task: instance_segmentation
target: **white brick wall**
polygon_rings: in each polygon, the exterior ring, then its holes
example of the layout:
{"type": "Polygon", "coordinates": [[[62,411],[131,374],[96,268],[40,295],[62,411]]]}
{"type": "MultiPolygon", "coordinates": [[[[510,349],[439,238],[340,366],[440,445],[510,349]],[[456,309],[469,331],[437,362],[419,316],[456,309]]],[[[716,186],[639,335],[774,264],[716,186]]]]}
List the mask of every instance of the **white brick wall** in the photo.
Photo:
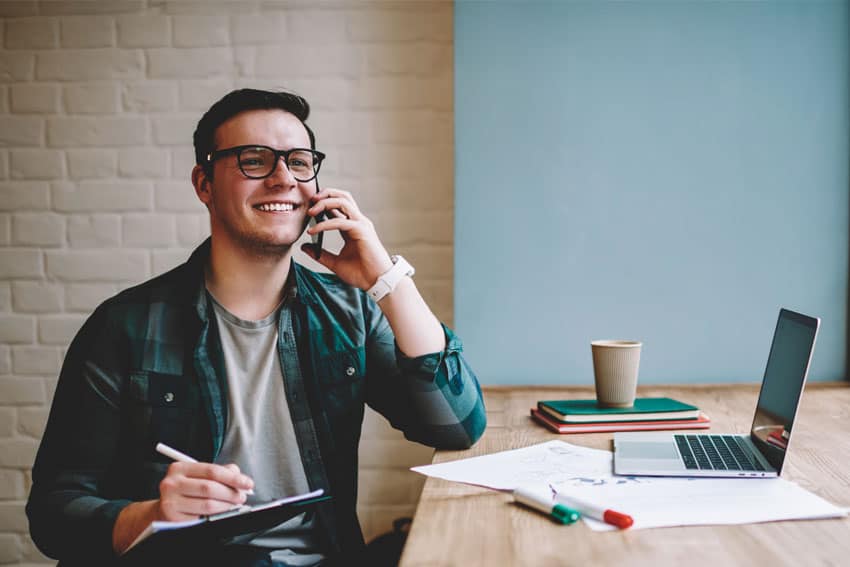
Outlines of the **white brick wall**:
{"type": "Polygon", "coordinates": [[[94,16],[73,16],[62,18],[60,24],[60,42],[62,47],[75,48],[110,47],[115,44],[115,22],[113,18],[105,16],[100,17],[94,16]]]}
{"type": "Polygon", "coordinates": [[[40,118],[21,116],[2,116],[0,119],[0,146],[10,147],[33,146],[37,146],[41,145],[44,138],[44,120],[40,118]]]}
{"type": "Polygon", "coordinates": [[[108,178],[115,177],[117,169],[117,155],[114,150],[106,149],[65,149],[68,166],[68,174],[71,179],[108,178]]]}
{"type": "Polygon", "coordinates": [[[10,154],[10,174],[13,179],[58,179],[64,177],[64,156],[62,152],[57,150],[23,148],[25,149],[11,149],[10,154]]]}
{"type": "MultiPolygon", "coordinates": [[[[3,181],[0,184],[0,210],[11,211],[36,210],[45,210],[49,208],[49,186],[47,182],[3,181]]],[[[0,271],[2,271],[2,264],[0,264],[0,271]]]]}
{"type": "MultiPolygon", "coordinates": [[[[452,323],[453,188],[452,5],[442,1],[367,2],[363,1],[283,2],[252,0],[18,0],[0,2],[0,564],[38,564],[48,562],[30,542],[23,512],[32,461],[47,415],[63,354],[82,322],[101,301],[122,289],[171,268],[209,233],[208,217],[188,181],[194,160],[190,138],[199,116],[215,100],[234,87],[289,88],[306,96],[314,108],[311,120],[321,148],[329,154],[321,181],[353,191],[390,249],[407,255],[417,267],[417,284],[440,318],[452,323]]],[[[407,442],[376,414],[368,413],[361,446],[360,515],[367,539],[390,529],[392,518],[412,514],[423,480],[406,468],[429,461],[432,450],[407,442]]]]}
{"type": "Polygon", "coordinates": [[[72,114],[110,114],[120,111],[120,92],[118,83],[102,83],[92,82],[70,85],[63,87],[65,111],[72,114]]]}
{"type": "Polygon", "coordinates": [[[60,88],[58,85],[46,84],[23,83],[12,85],[10,90],[11,94],[11,108],[13,112],[23,114],[33,113],[34,114],[51,114],[59,112],[59,98],[60,88]]]}

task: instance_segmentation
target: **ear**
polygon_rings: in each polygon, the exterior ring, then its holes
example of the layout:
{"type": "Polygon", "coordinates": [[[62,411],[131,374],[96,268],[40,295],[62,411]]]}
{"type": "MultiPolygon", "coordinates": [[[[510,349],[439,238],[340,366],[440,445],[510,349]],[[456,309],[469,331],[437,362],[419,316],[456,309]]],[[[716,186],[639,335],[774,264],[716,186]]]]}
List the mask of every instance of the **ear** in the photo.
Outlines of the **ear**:
{"type": "Polygon", "coordinates": [[[192,171],[192,183],[199,200],[209,207],[211,199],[211,181],[207,176],[203,168],[199,165],[195,165],[192,171]]]}

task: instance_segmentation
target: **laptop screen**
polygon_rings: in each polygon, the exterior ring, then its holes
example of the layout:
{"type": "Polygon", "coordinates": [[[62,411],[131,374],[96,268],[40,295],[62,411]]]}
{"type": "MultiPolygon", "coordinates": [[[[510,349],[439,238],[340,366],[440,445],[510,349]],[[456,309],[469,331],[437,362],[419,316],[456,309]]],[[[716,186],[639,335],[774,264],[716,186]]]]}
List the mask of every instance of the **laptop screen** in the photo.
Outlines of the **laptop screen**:
{"type": "Polygon", "coordinates": [[[793,424],[805,382],[819,324],[819,320],[781,308],[770,352],[751,432],[751,439],[771,464],[780,472],[784,460],[793,424]]]}

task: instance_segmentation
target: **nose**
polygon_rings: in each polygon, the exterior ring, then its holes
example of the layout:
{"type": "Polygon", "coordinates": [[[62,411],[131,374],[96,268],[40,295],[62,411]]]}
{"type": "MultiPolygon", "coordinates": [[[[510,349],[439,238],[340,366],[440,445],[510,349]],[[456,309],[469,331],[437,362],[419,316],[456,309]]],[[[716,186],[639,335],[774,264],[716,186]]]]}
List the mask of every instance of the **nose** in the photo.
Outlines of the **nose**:
{"type": "Polygon", "coordinates": [[[297,186],[297,181],[292,173],[289,169],[283,156],[279,156],[274,170],[270,176],[266,178],[266,182],[275,185],[283,185],[287,188],[297,186]]]}

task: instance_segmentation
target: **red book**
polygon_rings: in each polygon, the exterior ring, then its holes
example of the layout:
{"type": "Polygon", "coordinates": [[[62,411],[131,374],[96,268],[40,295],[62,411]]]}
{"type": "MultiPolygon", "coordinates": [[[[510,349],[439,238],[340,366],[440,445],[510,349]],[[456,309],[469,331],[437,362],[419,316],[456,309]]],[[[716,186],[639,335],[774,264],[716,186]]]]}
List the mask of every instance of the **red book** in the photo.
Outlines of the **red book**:
{"type": "Polygon", "coordinates": [[[696,429],[706,429],[710,427],[710,418],[701,412],[696,419],[668,420],[630,421],[582,423],[565,423],[557,421],[545,413],[540,411],[536,408],[531,408],[531,415],[536,421],[552,431],[563,434],[578,433],[590,433],[624,431],[696,429]]]}
{"type": "Polygon", "coordinates": [[[783,450],[787,450],[787,443],[786,432],[783,430],[775,430],[767,435],[766,440],[769,444],[773,445],[783,450]]]}

